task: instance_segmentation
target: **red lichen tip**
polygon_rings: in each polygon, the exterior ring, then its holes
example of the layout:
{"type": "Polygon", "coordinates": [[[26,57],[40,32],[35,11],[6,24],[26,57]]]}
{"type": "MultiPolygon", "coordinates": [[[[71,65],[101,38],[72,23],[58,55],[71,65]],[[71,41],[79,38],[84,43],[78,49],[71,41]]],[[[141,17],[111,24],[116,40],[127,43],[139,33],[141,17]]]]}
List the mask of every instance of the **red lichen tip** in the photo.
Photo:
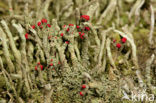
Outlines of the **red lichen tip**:
{"type": "Polygon", "coordinates": [[[43,65],[40,65],[41,70],[43,70],[43,65]]]}
{"type": "Polygon", "coordinates": [[[52,26],[49,24],[46,25],[50,28],[52,26]]]}
{"type": "Polygon", "coordinates": [[[74,24],[69,24],[69,26],[74,26],[74,24]]]}
{"type": "Polygon", "coordinates": [[[76,26],[77,29],[81,28],[79,27],[81,26],[76,26]]]}
{"type": "Polygon", "coordinates": [[[36,64],[40,65],[40,62],[39,62],[36,64]]]}
{"type": "Polygon", "coordinates": [[[31,28],[34,29],[35,29],[35,25],[32,25],[31,28]]]}
{"type": "Polygon", "coordinates": [[[81,36],[84,36],[85,33],[81,33],[81,36]]]}
{"type": "Polygon", "coordinates": [[[62,26],[65,28],[66,26],[67,25],[62,26]]]}
{"type": "Polygon", "coordinates": [[[90,18],[88,15],[83,15],[79,18],[84,19],[87,21],[91,19],[90,18]]]}
{"type": "Polygon", "coordinates": [[[44,26],[40,26],[41,30],[43,27],[44,26]]]}
{"type": "Polygon", "coordinates": [[[89,27],[85,27],[85,30],[89,31],[91,29],[89,27]]]}
{"type": "Polygon", "coordinates": [[[121,48],[121,44],[119,43],[117,43],[116,46],[117,48],[121,48]]]}
{"type": "Polygon", "coordinates": [[[50,66],[53,66],[53,63],[50,63],[50,66]]]}
{"type": "Polygon", "coordinates": [[[59,35],[63,36],[65,34],[62,33],[59,35]]]}
{"type": "Polygon", "coordinates": [[[66,31],[68,32],[70,29],[68,27],[66,31]]]}
{"type": "Polygon", "coordinates": [[[69,44],[69,41],[64,42],[67,44],[69,44]]]}
{"type": "Polygon", "coordinates": [[[113,43],[117,42],[115,41],[117,40],[113,40],[113,43]]]}
{"type": "Polygon", "coordinates": [[[58,64],[62,64],[61,63],[59,60],[58,64]]]}
{"type": "Polygon", "coordinates": [[[51,63],[53,60],[54,59],[51,59],[51,63]]]}
{"type": "Polygon", "coordinates": [[[40,26],[41,24],[41,22],[38,22],[37,25],[40,26]]]}
{"type": "Polygon", "coordinates": [[[26,39],[28,39],[28,35],[30,34],[26,33],[25,36],[26,39]]]}
{"type": "Polygon", "coordinates": [[[81,32],[79,32],[79,35],[81,35],[81,32]]]}
{"type": "Polygon", "coordinates": [[[83,88],[81,89],[85,89],[86,87],[86,85],[84,83],[81,87],[83,88]]]}
{"type": "Polygon", "coordinates": [[[47,19],[44,18],[40,21],[43,23],[47,23],[47,19]]]}
{"type": "Polygon", "coordinates": [[[37,70],[37,66],[35,66],[35,70],[37,70]]]}
{"type": "Polygon", "coordinates": [[[48,39],[51,39],[52,36],[48,36],[48,39]]]}
{"type": "Polygon", "coordinates": [[[83,96],[83,94],[80,90],[79,94],[82,96],[83,96]]]}
{"type": "Polygon", "coordinates": [[[121,39],[122,43],[125,43],[127,40],[128,39],[124,37],[121,39]]]}

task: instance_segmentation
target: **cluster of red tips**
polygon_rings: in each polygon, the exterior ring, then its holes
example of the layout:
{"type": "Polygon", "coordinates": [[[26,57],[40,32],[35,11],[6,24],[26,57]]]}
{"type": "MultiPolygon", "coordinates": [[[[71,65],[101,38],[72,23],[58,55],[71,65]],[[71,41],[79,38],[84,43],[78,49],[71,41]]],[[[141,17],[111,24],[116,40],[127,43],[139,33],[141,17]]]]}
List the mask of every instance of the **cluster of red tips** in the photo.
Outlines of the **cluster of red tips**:
{"type": "Polygon", "coordinates": [[[83,15],[79,18],[84,19],[87,21],[91,19],[90,18],[88,15],[83,15]]]}
{"type": "Polygon", "coordinates": [[[59,35],[63,36],[65,34],[62,33],[59,35]]]}
{"type": "Polygon", "coordinates": [[[39,22],[37,24],[38,26],[42,26],[40,25],[43,23],[39,22]]]}
{"type": "Polygon", "coordinates": [[[69,24],[69,26],[74,26],[74,24],[69,24]]]}
{"type": "Polygon", "coordinates": [[[33,28],[31,29],[35,29],[35,25],[30,26],[33,28]]]}
{"type": "Polygon", "coordinates": [[[66,44],[69,44],[69,41],[65,41],[66,44]]]}
{"type": "Polygon", "coordinates": [[[59,60],[58,64],[62,64],[61,63],[59,60]]]}
{"type": "Polygon", "coordinates": [[[46,25],[50,28],[52,26],[49,24],[46,25]]]}
{"type": "Polygon", "coordinates": [[[66,26],[67,25],[62,26],[65,28],[66,26]]]}
{"type": "Polygon", "coordinates": [[[50,63],[50,66],[53,66],[53,63],[50,63]]]}
{"type": "Polygon", "coordinates": [[[68,32],[70,29],[68,27],[66,31],[68,32]]]}
{"type": "Polygon", "coordinates": [[[48,39],[51,39],[52,36],[48,36],[48,39]]]}
{"type": "Polygon", "coordinates": [[[37,70],[38,66],[39,66],[42,71],[43,69],[43,65],[41,65],[40,61],[39,63],[38,61],[37,66],[35,66],[35,70],[37,70]]]}
{"type": "Polygon", "coordinates": [[[83,93],[81,92],[78,93],[82,96],[83,96],[83,93]]]}
{"type": "Polygon", "coordinates": [[[116,46],[117,48],[121,48],[121,44],[119,43],[117,43],[116,46]]]}
{"type": "Polygon", "coordinates": [[[117,42],[115,41],[117,40],[113,40],[113,43],[117,42]]]}
{"type": "Polygon", "coordinates": [[[77,29],[81,28],[79,27],[81,26],[76,26],[77,29]]]}
{"type": "Polygon", "coordinates": [[[124,37],[121,39],[122,43],[125,43],[127,40],[128,39],[124,37]]]}
{"type": "Polygon", "coordinates": [[[26,39],[28,39],[28,35],[30,34],[26,33],[25,36],[26,39]]]}
{"type": "MultiPolygon", "coordinates": [[[[86,87],[86,85],[84,83],[81,87],[81,89],[85,89],[86,87]]],[[[82,97],[83,95],[82,91],[81,90],[79,93],[82,97]]]]}
{"type": "Polygon", "coordinates": [[[40,65],[40,62],[38,62],[37,65],[40,65]]]}
{"type": "Polygon", "coordinates": [[[88,31],[91,29],[89,27],[85,27],[85,30],[88,31]]]}
{"type": "Polygon", "coordinates": [[[43,23],[47,23],[47,19],[44,18],[40,21],[43,23]]]}
{"type": "Polygon", "coordinates": [[[83,39],[84,33],[79,32],[80,38],[83,39]]]}
{"type": "Polygon", "coordinates": [[[83,90],[84,89],[86,88],[86,85],[83,85],[81,86],[83,90]]]}
{"type": "Polygon", "coordinates": [[[43,70],[43,65],[40,65],[41,70],[43,70]]]}
{"type": "Polygon", "coordinates": [[[37,70],[37,66],[35,66],[35,70],[37,70]]]}

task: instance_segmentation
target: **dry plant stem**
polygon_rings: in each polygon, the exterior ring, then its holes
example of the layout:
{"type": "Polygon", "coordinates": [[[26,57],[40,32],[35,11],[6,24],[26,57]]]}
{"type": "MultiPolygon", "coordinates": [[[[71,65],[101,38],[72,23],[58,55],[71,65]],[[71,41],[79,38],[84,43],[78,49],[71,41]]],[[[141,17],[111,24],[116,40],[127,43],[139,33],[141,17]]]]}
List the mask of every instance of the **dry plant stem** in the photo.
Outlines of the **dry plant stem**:
{"type": "Polygon", "coordinates": [[[150,88],[151,86],[151,79],[152,81],[151,74],[151,66],[155,58],[155,55],[153,53],[152,55],[146,62],[146,76],[147,84],[150,88]]]}
{"type": "Polygon", "coordinates": [[[73,2],[72,2],[68,4],[64,7],[62,9],[59,14],[59,18],[61,18],[64,13],[72,6],[73,6],[73,2]]]}
{"type": "Polygon", "coordinates": [[[71,58],[73,66],[77,66],[78,62],[77,58],[75,54],[74,46],[71,44],[67,45],[70,46],[68,48],[71,55],[71,58]]]}
{"type": "Polygon", "coordinates": [[[75,12],[76,24],[77,25],[79,25],[80,17],[80,12],[79,8],[76,8],[75,12]]]}
{"type": "Polygon", "coordinates": [[[74,41],[74,47],[76,54],[77,57],[80,62],[81,57],[80,56],[80,52],[78,46],[78,41],[74,41]]]}
{"type": "Polygon", "coordinates": [[[1,57],[0,58],[0,67],[5,78],[6,83],[10,86],[13,91],[13,92],[15,96],[15,97],[19,103],[24,103],[22,99],[21,99],[17,93],[13,83],[12,79],[10,75],[4,68],[3,63],[1,57]]]}
{"type": "Polygon", "coordinates": [[[45,94],[44,98],[44,102],[47,103],[52,103],[51,98],[52,92],[53,94],[53,89],[52,89],[50,84],[46,84],[44,89],[45,89],[44,93],[45,91],[44,95],[45,94]]]}
{"type": "MultiPolygon", "coordinates": [[[[94,3],[98,1],[99,0],[93,0],[89,2],[88,2],[81,6],[79,8],[80,11],[85,8],[88,7],[94,3]]],[[[74,16],[76,11],[75,9],[70,15],[70,16],[74,16]]]]}
{"type": "Polygon", "coordinates": [[[113,69],[117,70],[117,69],[114,62],[111,52],[110,45],[111,42],[109,38],[107,38],[106,43],[107,55],[111,65],[113,68],[113,69]]]}
{"type": "MultiPolygon", "coordinates": [[[[15,41],[19,40],[19,38],[20,37],[16,36],[12,39],[15,41]]],[[[0,40],[0,45],[2,45],[2,42],[0,40]]],[[[7,42],[10,40],[6,39],[7,42]]]]}
{"type": "Polygon", "coordinates": [[[106,24],[108,22],[111,20],[111,19],[115,11],[117,3],[117,0],[111,0],[107,8],[106,9],[102,14],[97,22],[97,25],[100,25],[101,24],[104,19],[106,24]]]}
{"type": "Polygon", "coordinates": [[[102,34],[102,43],[100,49],[100,51],[98,59],[98,64],[101,65],[101,62],[104,50],[106,38],[106,34],[107,35],[105,31],[102,31],[101,36],[102,34]]]}
{"type": "Polygon", "coordinates": [[[35,0],[36,8],[37,9],[36,12],[36,16],[37,20],[40,20],[40,12],[41,0],[35,0]]]}
{"type": "Polygon", "coordinates": [[[11,32],[9,28],[4,20],[2,20],[1,23],[4,28],[7,35],[9,39],[9,43],[12,50],[13,54],[16,59],[17,66],[17,70],[20,70],[21,66],[21,53],[17,50],[13,37],[11,32]]]}
{"type": "Polygon", "coordinates": [[[30,29],[30,30],[35,36],[35,40],[39,45],[41,48],[43,44],[42,43],[42,42],[37,33],[34,29],[30,29]]]}
{"type": "Polygon", "coordinates": [[[47,59],[46,58],[47,62],[47,64],[50,60],[50,56],[49,52],[50,50],[50,46],[48,42],[48,35],[44,30],[43,35],[44,33],[43,38],[43,43],[42,41],[43,46],[43,50],[47,59]]]}
{"type": "Polygon", "coordinates": [[[135,13],[137,15],[139,12],[139,10],[145,1],[146,0],[137,0],[135,4],[133,6],[129,14],[129,18],[131,18],[135,13]]]}
{"type": "Polygon", "coordinates": [[[155,19],[153,7],[154,6],[150,5],[151,15],[151,23],[150,28],[149,39],[149,43],[152,47],[153,41],[153,35],[154,29],[155,19]]]}
{"type": "Polygon", "coordinates": [[[141,2],[136,9],[135,14],[135,18],[136,16],[135,21],[136,23],[135,24],[139,22],[140,16],[140,10],[143,5],[145,1],[146,0],[142,0],[141,2]]]}
{"type": "Polygon", "coordinates": [[[13,9],[12,4],[12,0],[7,0],[8,4],[10,10],[9,11],[11,17],[13,14],[13,9]]]}
{"type": "Polygon", "coordinates": [[[8,48],[9,50],[6,39],[6,35],[0,26],[0,30],[1,34],[0,37],[2,38],[1,42],[2,40],[3,51],[6,61],[8,65],[9,70],[7,71],[12,72],[16,71],[15,70],[15,68],[13,62],[11,61],[10,54],[8,48]]]}
{"type": "Polygon", "coordinates": [[[67,45],[63,45],[61,48],[59,44],[56,44],[56,48],[58,49],[59,55],[61,62],[61,64],[62,62],[65,68],[68,68],[69,66],[65,57],[65,56],[64,52],[67,45]]]}
{"type": "Polygon", "coordinates": [[[88,50],[89,46],[89,42],[87,41],[89,41],[88,36],[88,32],[87,34],[86,32],[85,37],[83,44],[84,43],[82,47],[82,52],[81,50],[82,54],[82,57],[81,55],[83,66],[86,67],[89,65],[88,59],[89,61],[88,50]]]}
{"type": "Polygon", "coordinates": [[[105,46],[106,37],[108,32],[111,30],[112,30],[112,28],[108,28],[110,29],[104,30],[101,32],[102,42],[102,43],[100,47],[100,51],[98,59],[98,64],[102,65],[101,64],[101,62],[104,50],[105,46]]]}
{"type": "Polygon", "coordinates": [[[146,86],[145,85],[143,81],[142,76],[140,70],[136,70],[136,74],[138,78],[138,80],[140,87],[146,86]]]}
{"type": "Polygon", "coordinates": [[[100,40],[97,34],[97,31],[96,31],[91,23],[86,22],[83,24],[89,26],[95,38],[95,41],[98,47],[100,47],[100,40]]]}
{"type": "Polygon", "coordinates": [[[21,43],[21,56],[23,60],[21,61],[22,67],[21,67],[23,79],[24,79],[26,87],[27,87],[28,93],[29,95],[30,91],[30,84],[31,82],[29,78],[28,80],[29,76],[28,73],[30,70],[28,63],[27,57],[26,54],[26,49],[25,51],[26,45],[26,40],[23,34],[25,33],[25,32],[21,25],[20,24],[16,24],[14,23],[13,25],[17,30],[19,33],[19,37],[20,37],[22,42],[21,43]]]}
{"type": "Polygon", "coordinates": [[[34,58],[33,59],[34,48],[33,44],[30,42],[28,42],[27,50],[28,48],[27,52],[28,58],[28,60],[29,63],[27,64],[31,64],[32,63],[34,58]]]}
{"type": "Polygon", "coordinates": [[[91,22],[93,18],[93,14],[94,15],[96,11],[99,6],[99,3],[97,1],[94,5],[90,5],[89,10],[87,13],[88,16],[90,16],[90,21],[88,22],[91,22]]]}
{"type": "Polygon", "coordinates": [[[44,13],[46,18],[49,19],[48,13],[48,9],[51,1],[54,1],[52,0],[46,0],[44,6],[43,5],[44,9],[43,7],[43,13],[44,13]]]}

